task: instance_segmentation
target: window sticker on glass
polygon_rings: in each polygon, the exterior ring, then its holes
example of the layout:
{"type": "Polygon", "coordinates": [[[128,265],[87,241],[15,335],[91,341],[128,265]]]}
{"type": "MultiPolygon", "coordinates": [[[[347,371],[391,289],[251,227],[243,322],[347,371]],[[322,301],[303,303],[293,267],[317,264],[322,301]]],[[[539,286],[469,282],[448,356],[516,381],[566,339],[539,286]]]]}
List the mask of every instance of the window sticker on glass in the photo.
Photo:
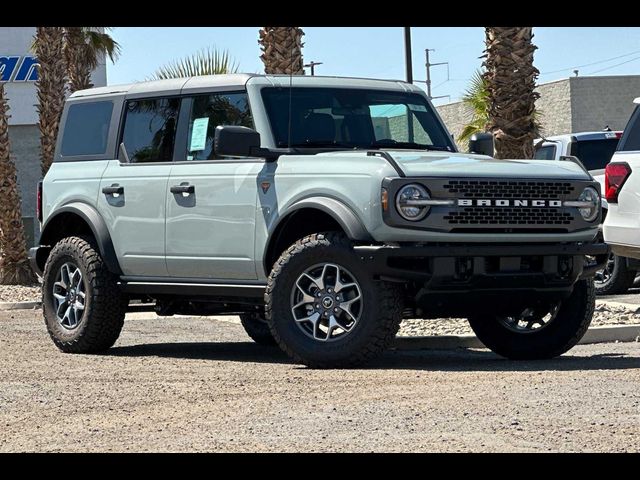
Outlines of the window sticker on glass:
{"type": "Polygon", "coordinates": [[[413,111],[427,112],[427,108],[423,105],[412,104],[408,104],[409,109],[413,111]]]}
{"type": "Polygon", "coordinates": [[[194,119],[192,129],[191,139],[189,151],[203,151],[206,147],[207,132],[209,120],[208,116],[203,118],[198,118],[194,119]]]}

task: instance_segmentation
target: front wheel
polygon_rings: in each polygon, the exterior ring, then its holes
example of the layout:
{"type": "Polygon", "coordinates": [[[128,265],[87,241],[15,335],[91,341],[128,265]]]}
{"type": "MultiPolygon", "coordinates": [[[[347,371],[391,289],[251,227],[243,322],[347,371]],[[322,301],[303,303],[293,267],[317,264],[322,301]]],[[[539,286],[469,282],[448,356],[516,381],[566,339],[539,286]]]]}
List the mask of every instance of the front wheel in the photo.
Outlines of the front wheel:
{"type": "Polygon", "coordinates": [[[547,359],[561,355],[576,345],[586,332],[591,322],[595,304],[595,291],[593,279],[577,281],[570,297],[545,309],[535,308],[526,308],[521,312],[512,316],[490,315],[481,315],[468,318],[471,328],[483,344],[496,353],[510,359],[521,360],[547,359]]]}
{"type": "Polygon", "coordinates": [[[265,296],[267,320],[272,333],[279,346],[296,361],[315,368],[338,368],[359,365],[377,356],[392,343],[401,321],[402,304],[400,290],[393,284],[374,280],[354,251],[351,243],[343,234],[330,232],[310,235],[298,241],[283,253],[275,264],[269,277],[265,296]]]}

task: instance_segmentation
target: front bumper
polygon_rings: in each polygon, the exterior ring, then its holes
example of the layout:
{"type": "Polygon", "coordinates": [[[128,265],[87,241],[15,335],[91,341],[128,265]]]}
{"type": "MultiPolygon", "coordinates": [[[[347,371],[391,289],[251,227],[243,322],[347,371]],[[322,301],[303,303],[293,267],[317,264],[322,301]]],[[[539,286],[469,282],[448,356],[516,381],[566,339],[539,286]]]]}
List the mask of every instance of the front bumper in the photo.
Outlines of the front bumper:
{"type": "Polygon", "coordinates": [[[606,262],[610,249],[606,243],[577,243],[563,244],[491,244],[388,246],[356,246],[355,250],[366,267],[375,277],[393,281],[413,281],[424,285],[425,289],[457,292],[489,290],[499,291],[520,290],[560,290],[572,287],[577,280],[593,276],[606,262]]]}

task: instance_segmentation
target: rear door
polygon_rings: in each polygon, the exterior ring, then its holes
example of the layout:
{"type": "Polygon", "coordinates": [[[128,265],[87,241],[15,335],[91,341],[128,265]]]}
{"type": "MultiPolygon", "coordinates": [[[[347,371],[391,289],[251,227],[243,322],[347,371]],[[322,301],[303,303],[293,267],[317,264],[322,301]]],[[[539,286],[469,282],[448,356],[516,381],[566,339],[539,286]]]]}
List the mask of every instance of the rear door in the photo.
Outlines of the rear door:
{"type": "Polygon", "coordinates": [[[107,222],[124,275],[152,277],[164,277],[168,276],[165,258],[165,210],[168,179],[171,171],[180,101],[178,97],[140,98],[127,100],[124,107],[123,124],[119,139],[124,145],[129,162],[121,155],[120,160],[110,161],[102,177],[98,200],[98,209],[107,222]]]}
{"type": "Polygon", "coordinates": [[[192,96],[183,98],[178,136],[178,143],[175,160],[167,189],[166,204],[166,260],[169,275],[173,277],[218,280],[252,280],[257,278],[254,257],[255,226],[258,178],[265,165],[263,158],[217,158],[212,150],[215,128],[219,125],[240,125],[254,128],[246,92],[220,92],[192,96]]]}

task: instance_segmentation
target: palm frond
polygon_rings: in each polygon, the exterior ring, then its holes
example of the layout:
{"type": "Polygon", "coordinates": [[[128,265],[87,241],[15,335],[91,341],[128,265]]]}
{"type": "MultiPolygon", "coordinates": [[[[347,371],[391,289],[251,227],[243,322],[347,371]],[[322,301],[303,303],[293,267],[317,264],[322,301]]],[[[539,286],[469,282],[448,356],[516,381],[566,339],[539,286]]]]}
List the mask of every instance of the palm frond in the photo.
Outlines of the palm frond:
{"type": "Polygon", "coordinates": [[[182,78],[196,76],[234,73],[238,72],[239,66],[226,50],[219,50],[214,47],[210,47],[201,50],[196,53],[169,63],[157,69],[149,79],[159,79],[182,78]]]}
{"type": "MultiPolygon", "coordinates": [[[[115,62],[121,53],[121,47],[111,36],[107,31],[112,29],[109,27],[104,27],[102,30],[95,27],[82,27],[85,40],[85,55],[87,59],[93,59],[98,58],[100,54],[105,54],[113,62],[115,62]]],[[[95,68],[96,64],[91,67],[95,68]]]]}

